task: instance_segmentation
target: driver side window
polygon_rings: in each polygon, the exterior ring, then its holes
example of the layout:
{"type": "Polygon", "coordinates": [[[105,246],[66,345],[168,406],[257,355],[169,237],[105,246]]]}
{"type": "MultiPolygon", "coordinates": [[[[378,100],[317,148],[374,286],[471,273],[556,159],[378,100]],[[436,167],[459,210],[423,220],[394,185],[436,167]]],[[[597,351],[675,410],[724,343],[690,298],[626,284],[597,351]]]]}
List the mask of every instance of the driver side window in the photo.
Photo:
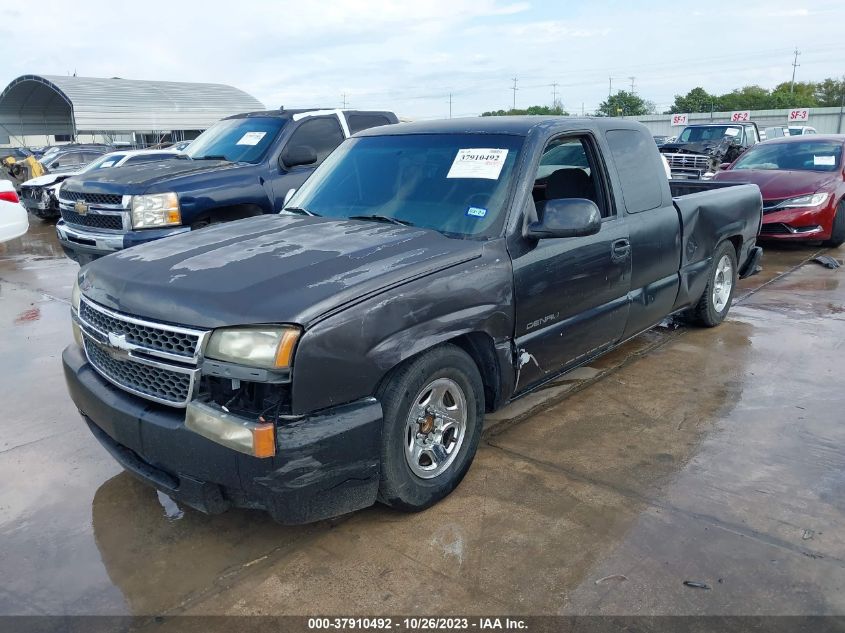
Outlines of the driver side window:
{"type": "Polygon", "coordinates": [[[305,146],[313,148],[318,156],[315,165],[319,165],[344,139],[343,133],[336,117],[306,118],[292,134],[285,147],[289,149],[299,146],[305,146]]]}
{"type": "Polygon", "coordinates": [[[612,213],[605,202],[602,193],[600,170],[596,168],[594,156],[589,139],[585,136],[570,136],[554,139],[547,144],[540,161],[536,175],[532,193],[538,217],[541,220],[547,200],[566,198],[582,198],[590,200],[596,204],[603,218],[610,217],[612,213]]]}

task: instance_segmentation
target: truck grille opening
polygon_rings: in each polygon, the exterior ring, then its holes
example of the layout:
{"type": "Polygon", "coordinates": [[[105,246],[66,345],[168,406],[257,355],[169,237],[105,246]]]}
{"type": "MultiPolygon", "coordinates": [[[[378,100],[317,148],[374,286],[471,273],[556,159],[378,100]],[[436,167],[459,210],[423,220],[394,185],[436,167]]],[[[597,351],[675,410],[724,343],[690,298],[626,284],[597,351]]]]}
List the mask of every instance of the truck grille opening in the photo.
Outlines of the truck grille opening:
{"type": "Polygon", "coordinates": [[[128,357],[120,358],[86,337],[84,342],[86,354],[90,363],[103,376],[118,386],[138,395],[145,396],[163,403],[185,407],[191,396],[193,380],[192,373],[170,370],[141,363],[128,357]]]}
{"type": "Polygon", "coordinates": [[[61,192],[61,198],[67,200],[74,202],[83,199],[86,203],[94,205],[122,205],[122,195],[118,194],[102,194],[86,193],[74,191],[67,191],[63,189],[61,192]]]}
{"type": "Polygon", "coordinates": [[[128,342],[152,350],[156,350],[170,354],[183,356],[187,359],[192,359],[196,356],[199,339],[199,334],[190,334],[133,322],[110,314],[94,307],[86,301],[82,301],[80,305],[80,318],[104,334],[112,333],[125,336],[128,342]]]}
{"type": "Polygon", "coordinates": [[[123,227],[123,219],[121,215],[115,214],[98,214],[90,213],[83,215],[68,209],[61,209],[61,216],[67,223],[86,227],[116,230],[121,230],[123,227]]]}
{"type": "Polygon", "coordinates": [[[184,408],[194,396],[196,382],[200,379],[199,360],[202,343],[207,332],[145,320],[110,310],[82,297],[77,320],[82,331],[84,347],[89,362],[98,373],[117,386],[135,395],[166,405],[184,408]]]}

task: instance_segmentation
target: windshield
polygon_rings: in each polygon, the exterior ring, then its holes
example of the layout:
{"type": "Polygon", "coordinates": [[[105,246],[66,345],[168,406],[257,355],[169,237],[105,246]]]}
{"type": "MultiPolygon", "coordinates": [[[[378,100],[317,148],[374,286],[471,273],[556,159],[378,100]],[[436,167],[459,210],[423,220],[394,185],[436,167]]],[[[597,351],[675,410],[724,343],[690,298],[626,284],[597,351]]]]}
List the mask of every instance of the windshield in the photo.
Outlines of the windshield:
{"type": "Polygon", "coordinates": [[[248,117],[222,120],[204,132],[184,150],[184,154],[196,160],[209,158],[240,162],[256,163],[260,161],[284,125],[287,120],[279,117],[248,117]]]}
{"type": "Polygon", "coordinates": [[[340,145],[306,182],[286,207],[334,218],[349,218],[355,216],[380,216],[415,226],[430,228],[454,237],[490,237],[499,234],[505,219],[504,209],[513,173],[524,139],[520,136],[477,134],[433,134],[362,137],[350,139],[340,145]]]}
{"type": "Polygon", "coordinates": [[[82,169],[82,173],[90,172],[100,169],[113,167],[121,160],[125,157],[125,154],[106,154],[94,160],[82,169]]]}
{"type": "Polygon", "coordinates": [[[684,143],[688,143],[714,141],[720,141],[725,137],[735,138],[739,139],[741,136],[741,127],[724,125],[726,126],[708,126],[688,127],[684,129],[678,138],[676,142],[684,143]]]}
{"type": "Polygon", "coordinates": [[[792,142],[768,143],[757,145],[750,149],[739,158],[732,169],[737,170],[757,169],[762,170],[787,170],[835,172],[841,163],[842,144],[833,142],[808,141],[806,142],[792,142]]]}

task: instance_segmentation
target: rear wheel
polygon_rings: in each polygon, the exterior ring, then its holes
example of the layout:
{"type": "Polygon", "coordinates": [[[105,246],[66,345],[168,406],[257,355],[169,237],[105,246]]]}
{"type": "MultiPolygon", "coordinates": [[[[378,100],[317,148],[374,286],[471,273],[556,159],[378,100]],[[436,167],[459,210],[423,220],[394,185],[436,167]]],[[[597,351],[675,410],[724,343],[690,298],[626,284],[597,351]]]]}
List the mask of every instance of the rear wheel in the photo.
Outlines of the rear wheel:
{"type": "Polygon", "coordinates": [[[733,245],[729,242],[724,242],[717,247],[709,273],[708,283],[703,294],[696,305],[689,311],[694,322],[711,328],[721,323],[728,314],[737,280],[737,267],[736,252],[733,245]]]}
{"type": "Polygon", "coordinates": [[[836,209],[830,239],[824,242],[822,245],[835,248],[841,246],[845,241],[845,201],[840,201],[836,209]]]}
{"type": "Polygon", "coordinates": [[[384,428],[381,454],[382,466],[379,500],[392,507],[408,511],[417,511],[427,508],[446,496],[460,483],[474,458],[480,438],[484,413],[483,386],[476,364],[464,351],[453,345],[445,345],[425,353],[394,371],[378,393],[384,412],[384,428]]]}

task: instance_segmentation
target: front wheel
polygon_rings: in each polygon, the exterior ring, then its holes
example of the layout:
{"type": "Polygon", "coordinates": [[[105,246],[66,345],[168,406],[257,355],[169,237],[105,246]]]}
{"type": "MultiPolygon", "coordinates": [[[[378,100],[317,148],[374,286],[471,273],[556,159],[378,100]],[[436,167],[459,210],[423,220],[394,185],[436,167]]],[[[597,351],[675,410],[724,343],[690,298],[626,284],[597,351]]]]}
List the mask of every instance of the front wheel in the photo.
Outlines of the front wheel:
{"type": "Polygon", "coordinates": [[[729,312],[737,279],[737,265],[736,252],[733,245],[729,242],[724,242],[717,247],[709,273],[707,285],[703,294],[696,305],[690,311],[693,321],[708,327],[712,327],[721,323],[729,312]]]}
{"type": "Polygon", "coordinates": [[[384,414],[384,428],[381,453],[382,465],[379,500],[392,507],[408,511],[417,511],[427,508],[446,496],[460,483],[474,458],[480,439],[484,411],[483,386],[479,372],[473,360],[459,347],[449,344],[429,351],[395,370],[379,391],[384,414]]]}
{"type": "Polygon", "coordinates": [[[836,248],[845,243],[845,201],[840,201],[836,209],[830,239],[823,243],[824,246],[836,248]]]}

